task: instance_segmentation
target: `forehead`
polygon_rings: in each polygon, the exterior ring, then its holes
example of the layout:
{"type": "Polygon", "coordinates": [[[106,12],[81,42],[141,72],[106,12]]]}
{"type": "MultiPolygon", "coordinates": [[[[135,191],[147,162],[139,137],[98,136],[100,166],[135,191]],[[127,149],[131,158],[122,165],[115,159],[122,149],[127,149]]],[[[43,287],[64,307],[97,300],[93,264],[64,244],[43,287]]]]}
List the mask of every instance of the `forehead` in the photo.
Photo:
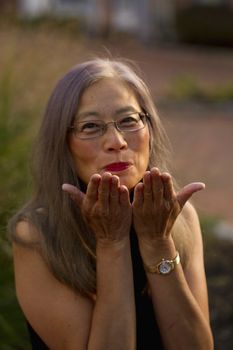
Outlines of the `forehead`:
{"type": "Polygon", "coordinates": [[[139,111],[139,104],[137,100],[136,96],[132,88],[126,83],[119,79],[115,78],[104,78],[94,83],[90,86],[84,90],[79,102],[78,115],[85,114],[89,112],[104,113],[114,113],[118,110],[126,107],[135,111],[139,111]]]}

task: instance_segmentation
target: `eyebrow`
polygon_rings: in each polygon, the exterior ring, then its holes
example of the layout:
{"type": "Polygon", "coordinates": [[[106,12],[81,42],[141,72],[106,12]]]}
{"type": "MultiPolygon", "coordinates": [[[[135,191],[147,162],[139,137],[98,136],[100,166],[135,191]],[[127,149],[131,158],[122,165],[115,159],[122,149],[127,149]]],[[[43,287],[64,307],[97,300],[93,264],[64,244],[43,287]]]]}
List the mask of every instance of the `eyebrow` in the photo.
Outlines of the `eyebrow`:
{"type": "MultiPolygon", "coordinates": [[[[89,117],[94,116],[92,117],[97,117],[101,115],[101,113],[94,111],[90,111],[92,110],[88,111],[82,112],[77,115],[77,119],[79,120],[85,118],[85,117],[89,117]]],[[[129,112],[133,112],[134,113],[139,111],[132,106],[127,106],[120,108],[115,111],[114,114],[116,116],[117,116],[123,113],[129,112]]]]}

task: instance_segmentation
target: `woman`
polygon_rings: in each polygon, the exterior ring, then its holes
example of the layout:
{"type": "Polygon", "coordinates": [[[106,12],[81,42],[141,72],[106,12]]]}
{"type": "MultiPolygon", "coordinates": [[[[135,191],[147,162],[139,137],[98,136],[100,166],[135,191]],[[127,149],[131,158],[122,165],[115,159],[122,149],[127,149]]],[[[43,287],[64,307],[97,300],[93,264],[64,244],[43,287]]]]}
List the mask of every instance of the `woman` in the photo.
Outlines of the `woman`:
{"type": "Polygon", "coordinates": [[[96,59],[76,66],[59,81],[49,101],[40,132],[37,147],[35,174],[37,190],[32,200],[11,221],[10,229],[13,245],[17,297],[28,322],[34,349],[125,349],[213,349],[213,343],[209,322],[207,292],[203,260],[202,239],[198,220],[195,210],[188,202],[193,193],[204,188],[203,183],[192,183],[177,192],[174,188],[173,180],[167,169],[167,140],[146,85],[131,68],[121,62],[102,59],[96,59]]]}

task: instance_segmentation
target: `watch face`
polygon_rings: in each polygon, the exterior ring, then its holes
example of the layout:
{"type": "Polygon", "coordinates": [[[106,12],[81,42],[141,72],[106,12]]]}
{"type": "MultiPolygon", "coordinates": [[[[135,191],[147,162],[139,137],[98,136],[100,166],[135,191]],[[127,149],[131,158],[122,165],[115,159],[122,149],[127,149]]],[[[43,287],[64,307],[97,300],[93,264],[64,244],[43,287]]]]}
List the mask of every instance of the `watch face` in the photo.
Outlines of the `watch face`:
{"type": "Polygon", "coordinates": [[[166,274],[170,273],[171,269],[171,264],[167,261],[163,261],[159,266],[159,270],[161,274],[166,274]]]}

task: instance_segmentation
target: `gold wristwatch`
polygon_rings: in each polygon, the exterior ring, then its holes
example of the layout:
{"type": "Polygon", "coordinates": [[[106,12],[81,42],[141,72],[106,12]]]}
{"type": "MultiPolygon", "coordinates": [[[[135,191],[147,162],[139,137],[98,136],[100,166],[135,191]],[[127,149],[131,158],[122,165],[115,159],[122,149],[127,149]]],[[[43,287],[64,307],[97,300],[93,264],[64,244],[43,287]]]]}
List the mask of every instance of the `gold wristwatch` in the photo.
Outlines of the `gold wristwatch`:
{"type": "Polygon", "coordinates": [[[171,260],[168,260],[163,258],[160,262],[155,265],[146,265],[144,264],[145,271],[151,273],[155,273],[163,275],[167,275],[171,273],[172,270],[174,270],[175,266],[179,264],[180,262],[180,256],[178,252],[175,258],[171,260]]]}

